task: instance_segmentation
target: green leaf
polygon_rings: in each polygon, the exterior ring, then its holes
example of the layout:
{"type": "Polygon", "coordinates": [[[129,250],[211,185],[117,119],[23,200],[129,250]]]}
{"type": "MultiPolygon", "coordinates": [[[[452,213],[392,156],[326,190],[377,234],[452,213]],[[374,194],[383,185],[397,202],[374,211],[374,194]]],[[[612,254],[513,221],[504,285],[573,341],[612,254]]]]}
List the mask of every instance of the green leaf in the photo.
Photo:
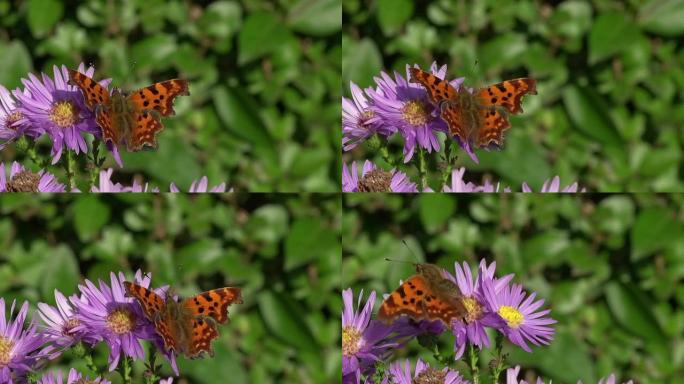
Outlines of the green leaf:
{"type": "Polygon", "coordinates": [[[288,23],[294,31],[314,36],[327,36],[340,30],[342,25],[342,3],[338,0],[301,0],[290,9],[288,16],[288,23]]]}
{"type": "Polygon", "coordinates": [[[22,85],[20,78],[27,78],[27,74],[31,69],[31,57],[29,52],[21,41],[16,40],[8,44],[0,43],[0,54],[3,58],[0,62],[0,84],[4,85],[9,90],[22,85]]]}
{"type": "Polygon", "coordinates": [[[92,239],[109,220],[110,214],[110,209],[108,205],[103,203],[100,198],[94,195],[86,195],[78,198],[73,205],[74,225],[76,232],[81,240],[87,240],[92,239]]]}
{"type": "Polygon", "coordinates": [[[626,49],[638,38],[640,34],[637,27],[621,12],[607,12],[598,16],[591,29],[589,36],[589,63],[594,64],[626,49]]]}
{"type": "Polygon", "coordinates": [[[645,209],[639,213],[632,229],[632,260],[639,260],[656,251],[668,246],[673,241],[682,237],[682,224],[673,218],[670,210],[663,208],[655,207],[645,209]]]}
{"type": "Polygon", "coordinates": [[[412,16],[414,8],[412,0],[380,0],[377,2],[378,14],[378,22],[386,35],[394,33],[400,29],[412,16]]]}
{"type": "Polygon", "coordinates": [[[27,4],[27,22],[34,37],[42,37],[46,35],[62,17],[64,11],[62,2],[55,0],[29,0],[27,4]]]}
{"type": "Polygon", "coordinates": [[[343,52],[342,61],[343,87],[348,90],[350,80],[357,84],[362,88],[370,85],[374,76],[378,76],[382,65],[382,56],[374,42],[372,40],[364,38],[357,42],[349,39],[343,38],[342,46],[343,52]]]}
{"type": "Polygon", "coordinates": [[[588,136],[597,140],[604,145],[616,147],[622,147],[622,140],[618,134],[616,129],[607,115],[609,108],[604,101],[592,90],[574,85],[568,85],[563,92],[563,101],[569,117],[577,129],[588,136]]]}
{"type": "Polygon", "coordinates": [[[249,14],[238,37],[239,50],[238,59],[239,64],[243,65],[255,59],[272,53],[276,50],[288,40],[293,38],[289,31],[276,17],[274,13],[258,12],[249,14]]]}
{"type": "Polygon", "coordinates": [[[289,297],[277,292],[269,291],[264,291],[259,293],[257,299],[259,310],[267,327],[272,334],[281,340],[294,347],[308,352],[312,352],[321,348],[316,345],[313,335],[302,320],[304,312],[300,306],[289,297]]]}
{"type": "Polygon", "coordinates": [[[280,171],[278,156],[275,145],[266,128],[259,117],[259,110],[255,100],[251,97],[241,88],[220,86],[215,88],[212,94],[214,105],[221,120],[232,134],[250,143],[258,159],[262,160],[272,174],[276,174],[280,171]]]}
{"type": "Polygon", "coordinates": [[[605,292],[607,301],[612,314],[620,325],[634,334],[639,336],[642,340],[659,343],[664,343],[667,341],[659,324],[653,313],[649,301],[638,294],[636,290],[617,282],[609,282],[605,288],[605,292]]]}
{"type": "Polygon", "coordinates": [[[681,21],[684,20],[684,1],[680,0],[652,0],[643,4],[639,10],[638,22],[646,31],[665,36],[676,36],[684,34],[684,23],[681,21]]]}
{"type": "Polygon", "coordinates": [[[165,68],[170,65],[169,59],[176,50],[177,46],[175,36],[167,34],[156,34],[132,45],[131,52],[131,57],[138,68],[156,67],[157,70],[165,68]]]}
{"type": "Polygon", "coordinates": [[[321,224],[320,220],[310,217],[303,217],[296,220],[292,225],[285,242],[285,269],[289,270],[314,261],[320,257],[334,257],[334,255],[330,255],[330,251],[336,249],[340,237],[321,224]]]}
{"type": "Polygon", "coordinates": [[[53,291],[56,289],[64,293],[74,292],[76,285],[79,281],[79,272],[78,263],[71,249],[65,245],[50,248],[50,255],[44,259],[44,273],[40,281],[41,292],[44,297],[53,297],[53,291]]]}
{"type": "Polygon", "coordinates": [[[421,195],[418,201],[419,205],[419,212],[421,221],[428,233],[433,233],[444,226],[448,219],[452,217],[456,207],[456,202],[453,196],[445,194],[424,194],[426,195],[421,195]]]}

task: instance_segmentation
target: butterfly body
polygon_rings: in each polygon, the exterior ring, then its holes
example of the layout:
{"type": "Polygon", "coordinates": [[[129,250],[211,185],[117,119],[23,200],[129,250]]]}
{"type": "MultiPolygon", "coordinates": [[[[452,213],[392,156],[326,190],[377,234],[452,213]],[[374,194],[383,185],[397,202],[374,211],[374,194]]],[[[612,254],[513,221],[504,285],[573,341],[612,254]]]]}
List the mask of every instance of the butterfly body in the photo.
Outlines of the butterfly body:
{"type": "Polygon", "coordinates": [[[480,147],[503,147],[503,132],[511,126],[508,120],[509,114],[518,114],[522,112],[522,97],[526,94],[536,94],[536,80],[528,78],[514,79],[491,85],[471,92],[463,86],[456,88],[448,82],[418,68],[410,68],[411,76],[411,82],[421,84],[427,91],[430,101],[440,107],[440,117],[448,124],[450,136],[459,138],[462,142],[476,145],[480,147]]]}
{"type": "Polygon", "coordinates": [[[124,282],[127,295],[136,298],[142,307],[146,317],[154,324],[156,332],[163,339],[165,350],[172,350],[191,358],[197,357],[204,351],[213,357],[212,340],[219,336],[217,326],[228,321],[227,307],[232,303],[242,304],[241,289],[232,287],[226,287],[208,291],[181,301],[177,301],[167,292],[165,300],[152,290],[130,282],[124,282]]]}
{"type": "Polygon", "coordinates": [[[89,77],[77,71],[69,70],[70,83],[77,85],[83,94],[86,105],[95,114],[97,125],[101,128],[104,141],[110,141],[117,145],[125,145],[129,151],[138,151],[148,146],[156,149],[156,134],[164,128],[159,117],[174,115],[173,101],[177,95],[189,95],[187,80],[174,79],[153,84],[127,95],[116,89],[111,94],[102,86],[89,77]]]}
{"type": "Polygon", "coordinates": [[[449,327],[453,320],[462,320],[467,313],[462,301],[462,295],[457,285],[452,281],[444,277],[442,269],[436,265],[419,263],[415,265],[417,274],[412,276],[404,282],[389,296],[383,301],[378,312],[378,319],[389,324],[401,315],[406,315],[416,321],[425,320],[439,320],[449,327]]]}

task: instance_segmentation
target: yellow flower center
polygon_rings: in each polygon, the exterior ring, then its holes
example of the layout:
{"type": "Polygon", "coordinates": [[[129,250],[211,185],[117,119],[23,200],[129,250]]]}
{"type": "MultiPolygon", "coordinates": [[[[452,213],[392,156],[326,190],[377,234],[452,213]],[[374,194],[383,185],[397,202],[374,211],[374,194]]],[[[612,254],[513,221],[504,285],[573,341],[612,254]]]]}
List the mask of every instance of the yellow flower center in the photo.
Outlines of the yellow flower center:
{"type": "Polygon", "coordinates": [[[14,111],[5,117],[5,127],[8,129],[13,130],[17,130],[15,129],[17,128],[12,125],[23,117],[22,113],[18,111],[14,111]]]}
{"type": "Polygon", "coordinates": [[[378,169],[368,171],[358,183],[358,188],[359,192],[389,192],[391,186],[392,174],[388,172],[378,169]]]}
{"type": "Polygon", "coordinates": [[[133,314],[129,311],[125,309],[121,308],[114,311],[108,315],[106,319],[107,327],[113,332],[118,334],[122,334],[130,332],[133,328],[135,323],[135,319],[133,314]]]}
{"type": "Polygon", "coordinates": [[[501,306],[498,311],[498,313],[507,323],[509,327],[513,328],[517,328],[524,322],[524,318],[523,314],[513,307],[509,306],[501,306]]]}
{"type": "Polygon", "coordinates": [[[482,317],[483,311],[483,307],[478,303],[476,299],[471,296],[462,297],[462,301],[467,311],[466,322],[469,323],[478,320],[482,317]]]}
{"type": "Polygon", "coordinates": [[[55,124],[61,128],[65,128],[70,127],[76,124],[79,120],[79,110],[71,101],[63,100],[55,103],[49,113],[49,117],[55,124]]]}
{"type": "Polygon", "coordinates": [[[426,124],[430,120],[424,104],[417,100],[412,100],[406,103],[405,103],[402,109],[402,116],[403,120],[414,126],[418,126],[426,124]]]}
{"type": "Polygon", "coordinates": [[[343,327],[342,344],[342,350],[343,356],[352,356],[356,354],[359,350],[361,346],[362,335],[358,330],[352,327],[343,327]]]}
{"type": "Polygon", "coordinates": [[[446,372],[441,371],[431,367],[428,367],[417,375],[417,376],[412,379],[412,384],[444,384],[446,376],[446,372]]]}
{"type": "Polygon", "coordinates": [[[38,192],[38,189],[40,180],[40,176],[27,170],[23,170],[13,176],[7,184],[6,188],[8,192],[38,192]]]}
{"type": "Polygon", "coordinates": [[[0,335],[0,367],[7,366],[11,360],[12,357],[11,352],[13,348],[14,344],[12,341],[0,335]]]}

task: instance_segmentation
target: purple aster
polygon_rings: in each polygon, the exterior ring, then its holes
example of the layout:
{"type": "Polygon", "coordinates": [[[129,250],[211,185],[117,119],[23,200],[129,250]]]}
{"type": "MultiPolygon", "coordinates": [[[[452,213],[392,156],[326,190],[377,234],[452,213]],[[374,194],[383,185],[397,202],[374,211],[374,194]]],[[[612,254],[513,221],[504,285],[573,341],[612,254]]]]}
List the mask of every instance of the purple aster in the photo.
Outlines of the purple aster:
{"type": "MultiPolygon", "coordinates": [[[[615,384],[616,382],[616,378],[614,374],[612,374],[607,378],[605,379],[601,378],[598,384],[615,384]]],[[[630,380],[624,383],[625,384],[633,384],[633,382],[634,381],[630,380]]],[[[577,383],[581,383],[581,380],[580,382],[577,383]]]]}
{"type": "MultiPolygon", "coordinates": [[[[226,183],[224,182],[208,190],[208,179],[205,175],[198,180],[193,181],[188,192],[191,193],[204,193],[208,192],[213,193],[221,193],[226,192],[226,183]]],[[[178,188],[175,183],[171,183],[169,188],[170,192],[177,193],[181,191],[178,188]]],[[[233,190],[231,189],[229,192],[233,190]]]]}
{"type": "Polygon", "coordinates": [[[17,162],[13,162],[10,168],[9,178],[7,177],[4,163],[0,163],[0,192],[66,192],[66,186],[58,182],[54,175],[41,169],[37,174],[26,169],[17,162]]]}
{"type": "Polygon", "coordinates": [[[451,186],[444,185],[442,189],[443,192],[461,193],[465,193],[480,192],[481,187],[471,182],[464,182],[463,177],[465,170],[465,166],[460,168],[452,171],[451,180],[451,186]]]}
{"type": "Polygon", "coordinates": [[[411,181],[405,173],[393,169],[392,171],[384,171],[368,160],[365,160],[363,167],[361,177],[359,179],[357,163],[352,161],[351,167],[347,167],[347,165],[343,163],[342,186],[343,192],[418,192],[417,185],[411,181]]]}
{"type": "Polygon", "coordinates": [[[526,341],[528,341],[535,345],[549,344],[553,337],[554,329],[548,325],[556,323],[556,320],[546,316],[551,310],[535,311],[545,303],[543,299],[535,301],[536,293],[532,293],[527,297],[520,284],[507,285],[497,291],[496,281],[484,278],[482,286],[488,310],[497,314],[504,322],[498,329],[513,343],[519,346],[527,352],[532,352],[526,341]]]}
{"type": "MultiPolygon", "coordinates": [[[[144,316],[138,303],[132,298],[126,297],[123,283],[126,279],[123,273],[119,272],[118,276],[110,272],[111,287],[100,280],[99,287],[87,279],[84,285],[79,285],[79,289],[82,294],[81,300],[72,300],[72,304],[76,307],[78,320],[84,327],[87,336],[104,340],[110,348],[109,363],[110,371],[115,369],[118,364],[121,354],[136,359],[142,359],[144,354],[140,340],[152,340],[156,335],[154,328],[144,316]]],[[[139,270],[135,275],[135,283],[144,287],[149,287],[150,281],[150,276],[142,277],[139,270]]]]}
{"type": "Polygon", "coordinates": [[[134,178],[132,186],[124,188],[124,192],[145,193],[159,193],[159,189],[156,187],[152,187],[146,182],[143,184],[139,178],[134,178]]]}
{"type": "MultiPolygon", "coordinates": [[[[4,86],[0,85],[0,138],[3,142],[0,146],[0,151],[7,144],[15,140],[19,137],[25,134],[34,137],[38,137],[41,133],[39,129],[33,129],[32,126],[22,113],[17,107],[15,101],[8,90],[4,86]]],[[[14,92],[20,92],[18,89],[14,92]]]]}
{"type": "Polygon", "coordinates": [[[396,339],[387,338],[396,331],[394,327],[387,326],[379,321],[371,320],[371,316],[376,295],[374,291],[370,294],[367,301],[360,312],[357,310],[361,307],[363,291],[359,296],[356,308],[354,306],[354,295],[350,288],[343,291],[344,310],[342,316],[342,370],[343,378],[358,380],[361,374],[371,372],[376,361],[382,360],[392,349],[397,347],[396,339]]]}
{"type": "Polygon", "coordinates": [[[99,178],[99,183],[96,187],[94,184],[91,188],[91,192],[100,193],[112,193],[125,192],[127,188],[119,183],[115,183],[110,180],[114,170],[110,168],[100,171],[99,178]]]}
{"type": "MultiPolygon", "coordinates": [[[[62,347],[55,350],[51,357],[54,358],[60,355],[64,350],[80,341],[82,341],[92,346],[96,344],[100,338],[86,332],[85,328],[80,322],[72,306],[64,295],[55,289],[55,299],[57,306],[56,308],[45,303],[38,303],[38,311],[46,327],[42,331],[45,337],[51,341],[55,346],[62,347]]],[[[75,295],[70,298],[71,302],[81,300],[75,295]]]]}
{"type": "MultiPolygon", "coordinates": [[[[370,89],[366,91],[372,100],[372,110],[381,118],[385,125],[397,128],[405,140],[404,151],[404,162],[409,162],[413,155],[416,143],[429,152],[439,151],[440,145],[436,135],[438,131],[447,132],[447,125],[439,116],[439,109],[429,102],[427,92],[420,84],[410,83],[406,80],[410,77],[409,70],[410,66],[406,65],[406,79],[394,71],[394,79],[385,72],[381,72],[380,77],[374,79],[378,86],[377,90],[370,89]]],[[[444,78],[446,71],[446,65],[438,69],[434,62],[431,67],[431,72],[440,78],[444,78]]]]}
{"type": "MultiPolygon", "coordinates": [[[[576,182],[572,184],[567,186],[561,190],[560,187],[560,180],[559,176],[556,176],[551,179],[544,182],[540,192],[545,193],[559,193],[557,192],[565,193],[578,193],[578,183],[576,182]]],[[[522,186],[522,192],[533,192],[525,181],[522,186]]],[[[580,192],[585,192],[585,188],[581,188],[580,192]]]]}
{"type": "Polygon", "coordinates": [[[166,379],[161,379],[158,384],[171,384],[173,383],[173,379],[174,378],[170,377],[166,379]]]}
{"type": "Polygon", "coordinates": [[[5,303],[4,298],[0,298],[0,382],[12,384],[14,379],[15,380],[23,377],[25,373],[31,371],[41,356],[36,352],[48,341],[43,334],[37,332],[35,324],[31,323],[25,330],[24,325],[28,309],[28,302],[24,302],[13,322],[12,318],[16,302],[12,302],[8,317],[6,317],[5,303]]]}
{"type": "Polygon", "coordinates": [[[66,383],[63,380],[63,373],[61,370],[57,372],[57,376],[54,375],[54,373],[48,373],[44,375],[39,379],[38,384],[74,384],[85,383],[85,382],[93,384],[111,384],[111,382],[107,380],[98,377],[94,379],[90,379],[87,377],[85,377],[73,368],[71,368],[68,375],[66,383]]]}
{"type": "MultiPolygon", "coordinates": [[[[28,92],[24,93],[14,91],[14,95],[19,102],[19,111],[30,121],[32,125],[47,132],[53,142],[52,153],[54,165],[59,161],[64,147],[77,153],[84,152],[88,150],[83,133],[90,133],[97,137],[101,137],[101,131],[94,119],[94,114],[84,105],[84,99],[78,87],[68,84],[69,76],[67,67],[63,65],[59,67],[54,64],[53,69],[54,80],[44,73],[39,78],[33,74],[28,75],[29,79],[21,79],[28,92]]],[[[82,62],[78,67],[78,71],[91,78],[94,73],[94,67],[89,67],[86,71],[85,66],[82,62]]],[[[118,163],[121,162],[116,146],[108,146],[118,163]]],[[[106,88],[112,79],[99,80],[99,84],[106,88]]]]}
{"type": "MultiPolygon", "coordinates": [[[[342,116],[343,150],[348,151],[354,148],[361,142],[367,139],[377,133],[383,136],[388,137],[396,132],[396,128],[385,124],[383,120],[372,108],[363,91],[354,83],[350,81],[350,87],[352,95],[352,100],[342,97],[342,104],[343,114],[342,116]]],[[[377,95],[383,94],[381,90],[376,90],[377,95]]]]}
{"type": "MultiPolygon", "coordinates": [[[[524,380],[517,381],[519,380],[517,378],[520,370],[520,366],[517,366],[513,368],[508,368],[506,372],[507,378],[506,384],[528,384],[528,382],[524,380]]],[[[536,384],[544,384],[543,379],[542,381],[540,377],[537,377],[537,379],[536,384]]]]}
{"type": "Polygon", "coordinates": [[[411,364],[407,359],[403,364],[400,362],[396,362],[390,365],[389,372],[394,384],[418,384],[427,383],[434,384],[438,383],[449,384],[469,384],[469,381],[462,377],[459,372],[452,370],[447,367],[441,370],[431,367],[420,359],[418,359],[414,373],[411,373],[411,364]]]}
{"type": "Polygon", "coordinates": [[[468,342],[480,348],[491,346],[485,327],[499,328],[503,325],[501,319],[495,314],[488,310],[482,288],[484,279],[494,279],[494,286],[497,293],[513,279],[513,274],[507,275],[500,279],[494,278],[496,262],[487,267],[486,262],[483,258],[480,263],[478,276],[474,279],[469,264],[464,261],[462,266],[455,262],[455,277],[446,272],[446,277],[456,283],[462,295],[462,301],[467,311],[465,322],[454,322],[450,325],[455,338],[454,348],[456,360],[462,356],[468,342]]]}

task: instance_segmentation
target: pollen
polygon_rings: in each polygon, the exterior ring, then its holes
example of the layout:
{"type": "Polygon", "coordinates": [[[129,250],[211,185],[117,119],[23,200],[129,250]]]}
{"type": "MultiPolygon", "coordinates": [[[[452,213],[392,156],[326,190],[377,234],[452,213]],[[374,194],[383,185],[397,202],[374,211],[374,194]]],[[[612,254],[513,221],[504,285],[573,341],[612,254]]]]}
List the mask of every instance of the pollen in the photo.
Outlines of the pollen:
{"type": "Polygon", "coordinates": [[[356,329],[352,327],[344,327],[342,333],[342,350],[343,356],[351,356],[356,355],[363,345],[363,341],[361,333],[356,329]]]}
{"type": "Polygon", "coordinates": [[[478,320],[482,317],[484,311],[482,305],[478,303],[476,299],[471,296],[467,296],[462,298],[462,302],[467,310],[466,321],[469,323],[478,320]]]}
{"type": "Polygon", "coordinates": [[[436,369],[432,367],[429,367],[422,371],[413,379],[412,383],[417,384],[444,384],[446,377],[446,372],[441,370],[436,369]]]}
{"type": "Polygon", "coordinates": [[[418,126],[426,124],[429,120],[429,116],[425,104],[418,100],[412,100],[406,103],[405,103],[401,111],[402,115],[402,119],[408,123],[413,126],[418,126]]]}
{"type": "Polygon", "coordinates": [[[362,128],[367,129],[369,125],[367,121],[374,117],[375,117],[375,112],[369,109],[367,109],[363,111],[359,117],[358,122],[358,126],[362,128]]]}
{"type": "Polygon", "coordinates": [[[110,313],[106,318],[106,323],[108,328],[113,332],[117,334],[121,334],[128,333],[133,329],[135,323],[135,319],[133,314],[129,311],[123,308],[119,308],[110,313]]]}
{"type": "Polygon", "coordinates": [[[523,314],[515,308],[510,306],[501,306],[498,311],[498,313],[507,323],[509,327],[513,328],[517,328],[523,323],[525,319],[523,314]]]}
{"type": "Polygon", "coordinates": [[[51,121],[61,128],[65,128],[70,127],[74,125],[80,121],[79,112],[79,108],[72,102],[67,100],[63,100],[57,102],[53,104],[52,108],[49,112],[49,117],[51,121]]]}
{"type": "Polygon", "coordinates": [[[39,190],[40,175],[34,173],[27,170],[23,170],[13,176],[7,185],[7,192],[38,192],[39,190]]]}
{"type": "Polygon", "coordinates": [[[80,325],[80,321],[76,318],[74,317],[70,317],[63,325],[62,330],[62,334],[65,336],[71,336],[74,334],[73,329],[74,328],[80,325]]]}
{"type": "Polygon", "coordinates": [[[368,171],[358,183],[358,188],[359,192],[389,192],[391,187],[392,173],[378,169],[368,171]]]}
{"type": "Polygon", "coordinates": [[[0,336],[0,367],[4,367],[8,365],[11,360],[12,356],[12,352],[14,344],[10,339],[0,336]]]}
{"type": "Polygon", "coordinates": [[[15,123],[23,117],[23,114],[19,111],[13,111],[13,112],[7,115],[4,122],[5,128],[11,130],[16,130],[16,126],[14,126],[14,122],[15,123]]]}

